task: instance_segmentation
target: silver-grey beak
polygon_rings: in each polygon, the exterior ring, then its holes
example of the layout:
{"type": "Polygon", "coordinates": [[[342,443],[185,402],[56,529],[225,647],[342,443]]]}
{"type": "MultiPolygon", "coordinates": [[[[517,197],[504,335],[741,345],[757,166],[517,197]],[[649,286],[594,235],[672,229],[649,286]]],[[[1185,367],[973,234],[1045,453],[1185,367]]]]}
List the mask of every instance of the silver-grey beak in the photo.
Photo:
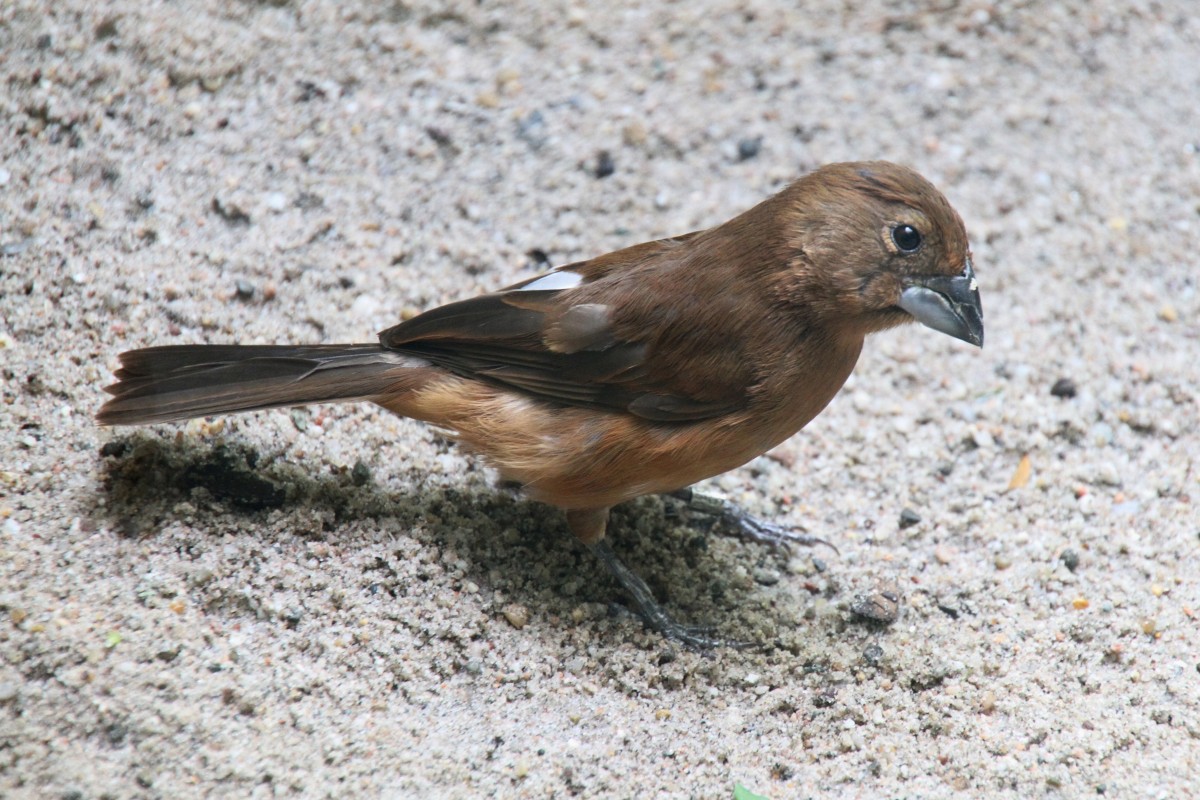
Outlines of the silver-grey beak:
{"type": "Polygon", "coordinates": [[[907,285],[902,292],[898,305],[926,326],[982,348],[984,335],[981,301],[972,265],[969,258],[962,274],[954,277],[938,276],[920,276],[907,279],[907,285]]]}

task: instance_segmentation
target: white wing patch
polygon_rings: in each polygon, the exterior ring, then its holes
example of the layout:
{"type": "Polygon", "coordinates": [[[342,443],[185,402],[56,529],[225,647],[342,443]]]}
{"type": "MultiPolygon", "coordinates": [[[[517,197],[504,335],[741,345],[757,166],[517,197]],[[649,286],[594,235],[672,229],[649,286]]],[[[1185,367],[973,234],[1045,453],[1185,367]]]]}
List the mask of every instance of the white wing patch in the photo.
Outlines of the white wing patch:
{"type": "Polygon", "coordinates": [[[583,276],[575,272],[566,270],[557,270],[543,275],[516,289],[513,291],[532,291],[559,290],[575,288],[583,282],[583,276]]]}

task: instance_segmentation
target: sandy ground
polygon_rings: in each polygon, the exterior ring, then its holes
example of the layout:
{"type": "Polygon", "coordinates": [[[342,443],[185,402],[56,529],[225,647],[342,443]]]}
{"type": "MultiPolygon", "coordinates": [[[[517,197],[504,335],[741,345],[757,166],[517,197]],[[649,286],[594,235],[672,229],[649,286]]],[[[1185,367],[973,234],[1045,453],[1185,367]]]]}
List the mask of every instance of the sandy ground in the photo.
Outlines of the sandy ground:
{"type": "Polygon", "coordinates": [[[736,783],[767,797],[1200,797],[1200,619],[1197,232],[1200,228],[1200,19],[1189,1],[1076,4],[956,2],[671,3],[327,2],[14,2],[0,9],[0,657],[0,796],[13,798],[254,797],[732,797],[736,783]],[[556,264],[723,221],[821,162],[873,158],[911,163],[945,189],[969,225],[984,299],[988,346],[982,352],[919,327],[875,336],[846,389],[811,427],[779,450],[709,484],[751,510],[827,538],[839,547],[790,555],[685,527],[669,505],[651,497],[617,513],[613,545],[680,618],[772,644],[758,651],[687,652],[644,630],[600,565],[566,536],[560,514],[517,497],[435,432],[368,407],[306,408],[141,430],[100,430],[90,422],[119,351],[152,343],[361,341],[416,310],[504,285],[538,270],[538,249],[556,264]],[[900,618],[889,626],[856,621],[851,606],[878,591],[899,596],[900,618]]]}

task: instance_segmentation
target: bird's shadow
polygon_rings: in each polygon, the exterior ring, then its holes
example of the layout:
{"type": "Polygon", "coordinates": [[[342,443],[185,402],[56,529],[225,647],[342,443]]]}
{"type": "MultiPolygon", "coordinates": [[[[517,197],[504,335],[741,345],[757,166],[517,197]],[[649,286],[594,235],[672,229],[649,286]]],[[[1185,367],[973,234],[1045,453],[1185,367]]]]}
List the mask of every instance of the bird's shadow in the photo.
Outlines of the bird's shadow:
{"type": "MultiPolygon", "coordinates": [[[[488,487],[478,475],[462,488],[426,485],[413,494],[397,494],[376,483],[365,466],[329,469],[314,475],[311,469],[233,439],[207,443],[143,430],[109,440],[102,448],[103,508],[94,509],[120,536],[152,539],[167,524],[193,514],[196,507],[213,508],[264,528],[263,535],[341,541],[344,525],[368,519],[394,525],[427,547],[450,548],[467,566],[467,578],[479,585],[493,585],[500,574],[506,597],[567,619],[579,602],[604,604],[616,615],[628,599],[598,561],[569,535],[562,512],[503,488],[488,487]],[[267,522],[280,512],[289,514],[287,534],[267,522]]],[[[608,532],[616,552],[647,581],[659,600],[682,617],[705,623],[727,617],[755,587],[731,578],[727,566],[709,553],[707,533],[681,525],[659,497],[646,497],[614,509],[608,532]]],[[[420,486],[422,477],[414,468],[412,481],[420,486]]]]}

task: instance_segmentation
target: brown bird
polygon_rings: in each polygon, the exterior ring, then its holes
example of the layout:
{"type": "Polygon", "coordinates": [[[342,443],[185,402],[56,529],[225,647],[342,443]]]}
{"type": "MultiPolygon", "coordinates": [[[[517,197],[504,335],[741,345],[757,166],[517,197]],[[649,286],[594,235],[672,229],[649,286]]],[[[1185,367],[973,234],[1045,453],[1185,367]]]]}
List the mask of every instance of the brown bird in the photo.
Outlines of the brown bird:
{"type": "MultiPolygon", "coordinates": [[[[309,403],[366,401],[446,430],[534,498],[565,510],[571,532],[597,553],[632,596],[650,627],[688,644],[706,646],[716,640],[674,622],[603,541],[611,506],[642,495],[677,491],[752,460],[797,432],[826,406],[850,375],[867,335],[911,320],[982,347],[982,312],[964,224],[942,194],[913,170],[883,161],[826,165],[730,221],[713,228],[635,246],[566,266],[500,291],[441,306],[380,333],[378,343],[274,346],[194,345],[155,347],[122,353],[111,398],[96,415],[103,425],[143,424],[309,403]]],[[[729,515],[747,533],[817,542],[742,516],[719,504],[705,506],[729,515]]]]}

